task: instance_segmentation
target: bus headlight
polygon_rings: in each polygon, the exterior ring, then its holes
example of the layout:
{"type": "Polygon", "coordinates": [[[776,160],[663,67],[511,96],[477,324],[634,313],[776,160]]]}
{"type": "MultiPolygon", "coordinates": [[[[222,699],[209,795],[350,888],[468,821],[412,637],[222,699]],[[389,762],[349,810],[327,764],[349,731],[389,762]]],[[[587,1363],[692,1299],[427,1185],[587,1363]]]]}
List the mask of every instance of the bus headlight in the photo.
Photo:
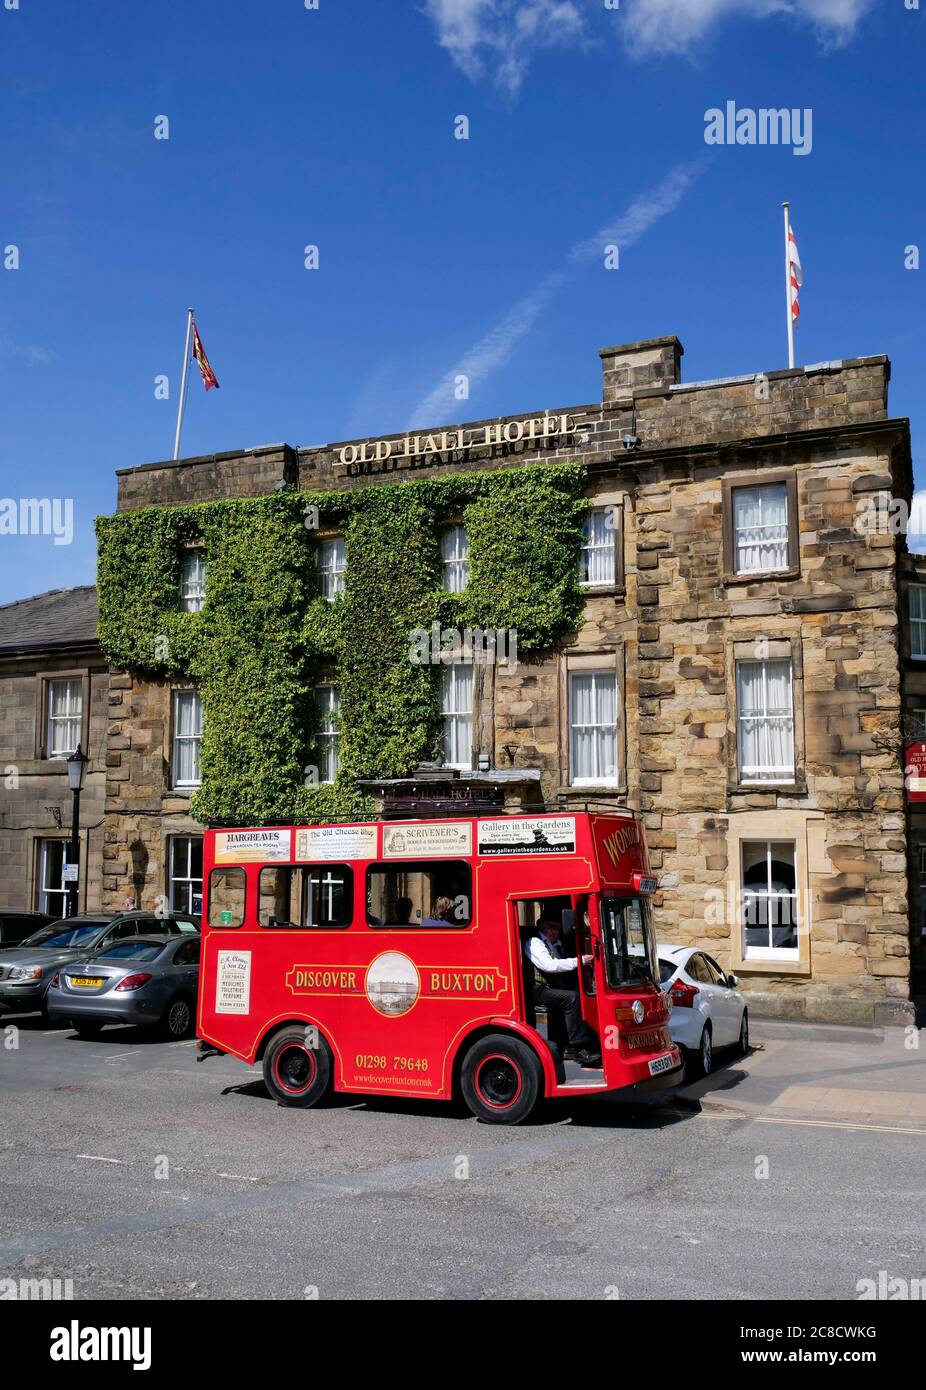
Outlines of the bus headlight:
{"type": "Polygon", "coordinates": [[[644,1021],[645,1013],[645,1007],[642,1001],[638,999],[632,1003],[632,1012],[634,1020],[639,1024],[644,1021]]]}

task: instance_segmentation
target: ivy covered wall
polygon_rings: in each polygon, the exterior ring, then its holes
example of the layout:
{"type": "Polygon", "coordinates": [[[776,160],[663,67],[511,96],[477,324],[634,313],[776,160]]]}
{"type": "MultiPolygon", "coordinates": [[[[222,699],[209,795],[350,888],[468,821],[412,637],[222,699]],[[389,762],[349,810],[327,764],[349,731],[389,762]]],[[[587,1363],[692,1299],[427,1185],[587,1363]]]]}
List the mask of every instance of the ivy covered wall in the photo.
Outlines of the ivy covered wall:
{"type": "Polygon", "coordinates": [[[580,465],[557,463],[321,493],[281,492],[258,498],[143,509],[97,519],[100,642],[110,664],[137,674],[193,681],[203,700],[202,784],[191,800],[191,814],[205,824],[297,823],[355,818],[373,809],[355,779],[404,775],[441,748],[440,666],[416,665],[409,658],[410,633],[438,621],[442,627],[516,630],[519,654],[549,649],[577,627],[584,602],[577,575],[586,477],[580,465]],[[340,686],[339,774],[335,785],[306,785],[305,769],[314,762],[314,685],[320,671],[330,671],[340,686]],[[450,519],[462,519],[469,532],[469,583],[461,595],[443,593],[439,528],[450,519]],[[321,595],[315,561],[316,517],[321,531],[336,530],[346,538],[346,592],[332,604],[321,595]],[[207,567],[205,604],[198,614],[181,610],[180,571],[186,545],[202,543],[207,567]]]}

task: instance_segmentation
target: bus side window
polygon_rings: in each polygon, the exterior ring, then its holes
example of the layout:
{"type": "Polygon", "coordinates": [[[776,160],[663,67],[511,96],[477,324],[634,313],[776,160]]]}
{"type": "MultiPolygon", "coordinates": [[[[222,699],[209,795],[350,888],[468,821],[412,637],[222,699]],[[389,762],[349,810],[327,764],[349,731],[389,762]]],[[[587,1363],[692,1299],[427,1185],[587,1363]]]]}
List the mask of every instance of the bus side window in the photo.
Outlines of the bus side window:
{"type": "Polygon", "coordinates": [[[263,927],[278,928],[342,928],[350,926],[353,913],[353,872],[349,865],[327,864],[323,866],[293,865],[264,866],[260,871],[258,897],[258,922],[263,927]]]}
{"type": "Polygon", "coordinates": [[[457,929],[469,926],[473,917],[471,866],[464,861],[443,860],[439,861],[405,861],[393,864],[372,864],[367,871],[366,889],[367,919],[370,926],[394,929],[457,929]]]}
{"type": "Polygon", "coordinates": [[[230,867],[214,868],[211,872],[209,882],[209,907],[208,922],[210,927],[223,928],[238,928],[242,926],[245,916],[246,890],[246,876],[243,867],[230,867]]]}

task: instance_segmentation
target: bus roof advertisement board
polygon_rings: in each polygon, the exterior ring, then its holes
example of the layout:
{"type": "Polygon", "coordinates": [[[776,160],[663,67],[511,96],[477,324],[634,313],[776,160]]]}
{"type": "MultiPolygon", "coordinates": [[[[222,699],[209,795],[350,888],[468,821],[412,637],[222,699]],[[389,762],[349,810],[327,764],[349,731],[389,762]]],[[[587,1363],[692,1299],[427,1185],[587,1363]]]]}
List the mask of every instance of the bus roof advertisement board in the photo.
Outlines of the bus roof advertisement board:
{"type": "Polygon", "coordinates": [[[511,817],[478,821],[477,850],[479,856],[502,856],[528,854],[574,854],[576,849],[576,824],[575,817],[512,818],[511,817]]]}
{"type": "Polygon", "coordinates": [[[614,817],[593,817],[593,833],[599,872],[603,881],[632,887],[634,873],[648,875],[649,869],[644,836],[640,822],[634,818],[618,819],[614,817]]]}
{"type": "Polygon", "coordinates": [[[287,861],[291,858],[292,830],[286,829],[237,830],[215,833],[214,856],[216,864],[287,861]]]}
{"type": "Polygon", "coordinates": [[[470,822],[448,821],[434,823],[410,822],[385,826],[383,832],[383,855],[384,859],[419,858],[451,856],[470,856],[472,852],[472,826],[470,822]]]}
{"type": "Polygon", "coordinates": [[[377,825],[339,825],[298,828],[296,832],[296,861],[329,861],[371,860],[377,857],[377,825]]]}

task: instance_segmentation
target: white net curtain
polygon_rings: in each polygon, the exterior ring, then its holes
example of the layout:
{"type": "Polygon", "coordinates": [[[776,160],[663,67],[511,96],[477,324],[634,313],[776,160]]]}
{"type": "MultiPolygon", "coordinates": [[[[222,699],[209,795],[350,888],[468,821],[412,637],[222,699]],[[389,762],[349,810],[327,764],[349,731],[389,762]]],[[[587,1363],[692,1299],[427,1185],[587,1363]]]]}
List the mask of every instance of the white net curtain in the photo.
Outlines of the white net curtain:
{"type": "Polygon", "coordinates": [[[616,778],[616,731],[617,709],[616,677],[613,672],[592,671],[572,673],[570,680],[572,782],[581,784],[611,781],[616,778]]]}
{"type": "Polygon", "coordinates": [[[607,508],[595,508],[586,513],[583,524],[583,539],[580,562],[580,582],[593,586],[600,585],[612,585],[615,581],[615,557],[613,520],[607,508]]]}
{"type": "Polygon", "coordinates": [[[199,784],[200,779],[200,742],[202,734],[202,707],[200,698],[195,691],[177,692],[175,699],[175,727],[174,772],[175,784],[179,786],[199,784]]]}
{"type": "Polygon", "coordinates": [[[470,768],[472,760],[473,666],[455,663],[442,671],[442,707],[444,723],[444,759],[447,766],[459,768],[470,768]]]}
{"type": "Polygon", "coordinates": [[[744,780],[791,780],[794,773],[794,739],[792,693],[792,672],[790,659],[761,661],[743,661],[737,663],[737,691],[740,777],[744,780]]]}
{"type": "Polygon", "coordinates": [[[733,493],[734,540],[736,573],[742,573],[786,569],[788,561],[788,513],[786,484],[737,488],[733,493]]]}
{"type": "Polygon", "coordinates": [[[80,680],[56,680],[51,682],[49,690],[49,708],[48,753],[50,757],[66,757],[75,751],[80,738],[82,709],[82,689],[80,680]]]}

